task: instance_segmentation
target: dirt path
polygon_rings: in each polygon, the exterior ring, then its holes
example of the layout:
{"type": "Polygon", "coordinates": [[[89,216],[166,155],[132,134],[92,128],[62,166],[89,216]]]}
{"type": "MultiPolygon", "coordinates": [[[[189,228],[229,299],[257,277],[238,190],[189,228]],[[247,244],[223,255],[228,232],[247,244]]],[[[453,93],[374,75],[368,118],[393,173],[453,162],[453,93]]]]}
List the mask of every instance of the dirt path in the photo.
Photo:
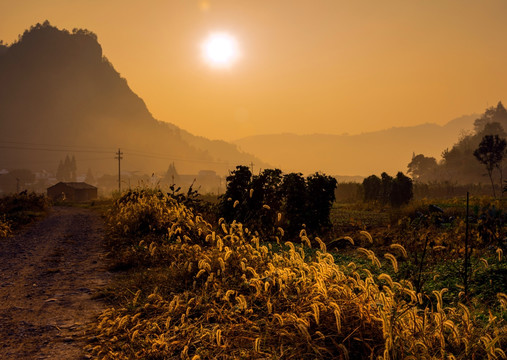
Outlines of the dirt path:
{"type": "Polygon", "coordinates": [[[0,359],[85,359],[86,356],[82,349],[85,344],[83,336],[87,325],[106,305],[100,301],[92,298],[95,293],[108,282],[109,276],[104,261],[102,221],[97,213],[89,210],[69,207],[54,207],[46,218],[32,225],[22,233],[14,237],[0,240],[0,359]]]}

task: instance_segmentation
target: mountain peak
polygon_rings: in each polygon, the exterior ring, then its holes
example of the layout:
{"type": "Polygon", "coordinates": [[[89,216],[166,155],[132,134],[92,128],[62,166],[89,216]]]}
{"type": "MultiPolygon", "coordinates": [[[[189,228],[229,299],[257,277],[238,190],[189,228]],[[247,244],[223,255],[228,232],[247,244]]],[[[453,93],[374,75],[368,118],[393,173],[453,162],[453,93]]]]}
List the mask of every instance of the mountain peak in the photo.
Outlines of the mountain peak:
{"type": "Polygon", "coordinates": [[[196,173],[202,169],[215,170],[222,175],[239,163],[254,162],[265,165],[260,160],[237,150],[235,145],[223,142],[218,145],[204,138],[197,138],[173,125],[155,120],[143,100],[132,91],[128,85],[103,54],[102,49],[95,34],[85,29],[61,30],[46,22],[34,25],[23,33],[15,43],[0,48],[0,77],[2,84],[0,88],[0,143],[5,149],[0,154],[0,168],[56,168],[60,157],[59,152],[76,153],[76,161],[85,169],[90,168],[99,172],[114,173],[113,153],[120,147],[124,150],[124,162],[126,169],[150,173],[166,169],[173,161],[183,173],[196,173]],[[40,143],[47,144],[47,151],[29,151],[40,143]],[[82,150],[111,155],[94,158],[82,150]],[[8,147],[5,142],[12,143],[8,147]]]}

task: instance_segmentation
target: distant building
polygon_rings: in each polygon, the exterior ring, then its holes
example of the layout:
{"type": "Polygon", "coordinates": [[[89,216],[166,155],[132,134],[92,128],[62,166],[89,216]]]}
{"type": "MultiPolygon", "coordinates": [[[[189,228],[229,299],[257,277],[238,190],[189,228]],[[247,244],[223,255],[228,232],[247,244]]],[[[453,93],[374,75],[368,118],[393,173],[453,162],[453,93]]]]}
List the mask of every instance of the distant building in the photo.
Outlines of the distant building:
{"type": "Polygon", "coordinates": [[[201,170],[198,174],[196,181],[197,185],[201,187],[204,192],[215,193],[219,194],[222,181],[221,177],[217,175],[215,171],[211,170],[201,170]]]}
{"type": "Polygon", "coordinates": [[[92,200],[97,198],[97,187],[88,184],[83,182],[60,182],[46,189],[48,197],[54,200],[81,201],[87,201],[92,200]]]}
{"type": "Polygon", "coordinates": [[[214,170],[200,170],[198,174],[186,175],[185,174],[179,175],[176,169],[174,163],[172,163],[165,174],[160,178],[156,178],[151,181],[152,185],[156,185],[158,181],[162,185],[167,187],[173,185],[182,188],[179,190],[185,193],[191,185],[194,190],[198,190],[200,194],[215,193],[217,194],[223,192],[222,185],[222,179],[214,170]]]}

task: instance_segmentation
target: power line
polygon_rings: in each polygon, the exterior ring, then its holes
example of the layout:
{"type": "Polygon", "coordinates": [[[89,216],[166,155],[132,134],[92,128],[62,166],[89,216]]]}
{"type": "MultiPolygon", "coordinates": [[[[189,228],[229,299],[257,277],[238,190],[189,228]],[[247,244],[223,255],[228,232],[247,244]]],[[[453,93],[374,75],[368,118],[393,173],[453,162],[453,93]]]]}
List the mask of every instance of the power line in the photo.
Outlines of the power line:
{"type": "MultiPolygon", "coordinates": [[[[6,141],[0,140],[0,143],[7,143],[25,145],[25,146],[0,145],[0,148],[16,150],[30,150],[56,152],[64,152],[87,153],[108,154],[114,148],[100,147],[93,147],[79,146],[77,147],[69,145],[59,145],[41,144],[20,142],[6,141]],[[109,151],[105,150],[88,150],[85,148],[92,149],[109,149],[109,151]],[[62,149],[59,147],[66,147],[69,149],[62,149]]],[[[220,161],[197,159],[182,158],[165,154],[147,152],[131,149],[125,149],[127,155],[149,158],[178,161],[200,163],[228,165],[228,162],[220,161]]]]}
{"type": "MultiPolygon", "coordinates": [[[[45,164],[56,164],[55,160],[51,160],[25,160],[23,161],[23,165],[32,164],[38,164],[36,165],[45,164]]],[[[110,160],[110,157],[101,157],[99,158],[80,158],[79,161],[81,162],[100,161],[110,160]]]]}
{"type": "Polygon", "coordinates": [[[52,149],[46,148],[26,147],[12,146],[0,145],[0,148],[6,149],[23,150],[35,150],[39,151],[60,152],[66,152],[87,153],[98,153],[102,154],[111,153],[106,151],[90,150],[83,150],[71,149],[73,150],[65,149],[52,149]]]}
{"type": "Polygon", "coordinates": [[[95,146],[83,145],[76,145],[58,144],[36,143],[24,142],[18,141],[4,140],[0,140],[0,143],[16,144],[21,145],[40,146],[61,147],[77,148],[92,149],[99,149],[108,150],[110,151],[114,149],[113,147],[95,146]]]}

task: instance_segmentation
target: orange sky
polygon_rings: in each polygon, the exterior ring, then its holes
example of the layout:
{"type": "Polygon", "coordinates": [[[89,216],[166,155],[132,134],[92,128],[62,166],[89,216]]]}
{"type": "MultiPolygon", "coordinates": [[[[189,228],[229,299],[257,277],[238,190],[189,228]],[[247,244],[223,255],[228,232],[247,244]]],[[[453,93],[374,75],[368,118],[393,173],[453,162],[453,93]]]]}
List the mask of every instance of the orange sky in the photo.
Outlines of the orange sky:
{"type": "Polygon", "coordinates": [[[144,99],[149,109],[157,119],[171,122],[195,134],[217,139],[233,140],[247,135],[283,132],[305,133],[359,133],[391,127],[432,122],[442,124],[463,114],[478,113],[501,100],[507,102],[507,48],[505,44],[507,5],[506,0],[350,0],[207,0],[0,0],[0,39],[10,44],[29,26],[47,19],[58,28],[86,28],[97,34],[105,55],[139,96],[144,99]],[[243,55],[240,61],[228,70],[209,68],[201,58],[200,43],[211,31],[228,31],[237,38],[243,55]]]}

